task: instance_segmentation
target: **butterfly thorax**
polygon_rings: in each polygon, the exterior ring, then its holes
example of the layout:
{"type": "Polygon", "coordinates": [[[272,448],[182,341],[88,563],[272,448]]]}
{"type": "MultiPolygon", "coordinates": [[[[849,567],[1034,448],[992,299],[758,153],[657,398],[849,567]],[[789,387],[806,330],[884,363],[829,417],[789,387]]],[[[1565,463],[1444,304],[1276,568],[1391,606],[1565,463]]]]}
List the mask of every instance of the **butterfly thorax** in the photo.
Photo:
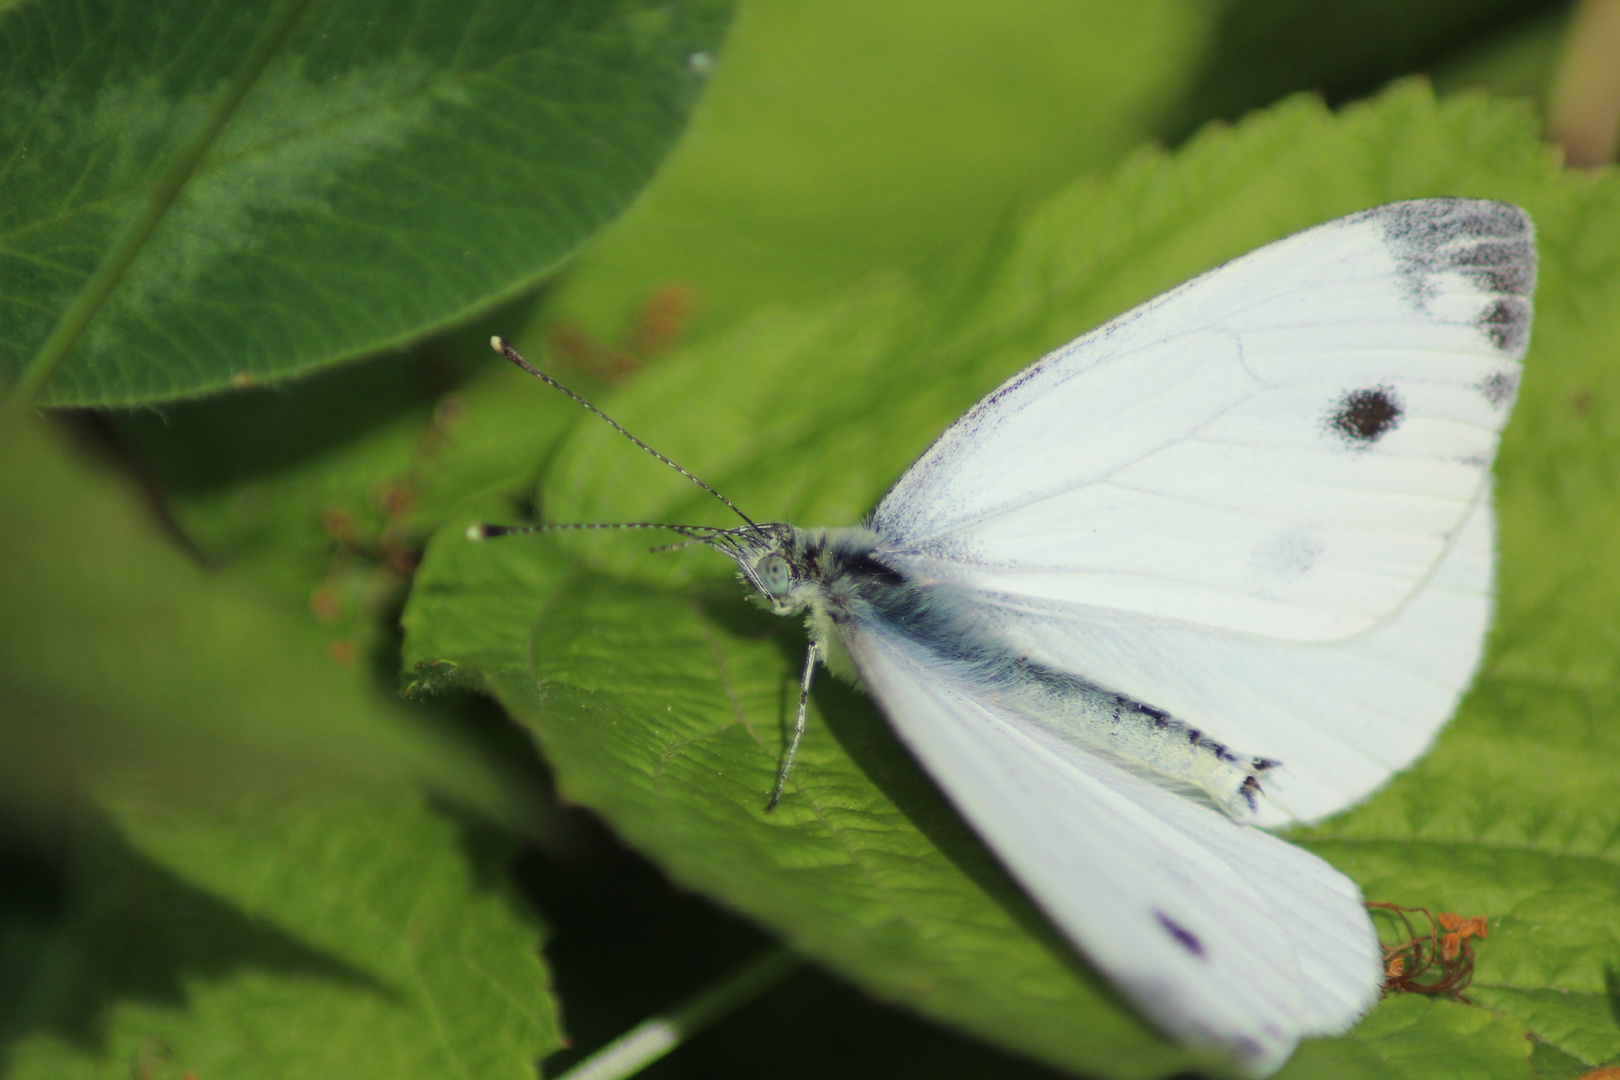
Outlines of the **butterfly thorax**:
{"type": "Polygon", "coordinates": [[[858,674],[843,644],[850,632],[893,636],[927,657],[928,666],[988,704],[1017,713],[1063,739],[1076,741],[1158,782],[1202,792],[1230,815],[1246,820],[1256,811],[1260,776],[1277,762],[1238,753],[1164,710],[1099,685],[1081,675],[1030,656],[1007,640],[967,591],[944,580],[923,580],[884,559],[891,546],[882,534],[870,528],[800,529],[784,523],[736,530],[724,550],[736,561],[740,576],[777,615],[806,614],[808,630],[826,667],[853,682],[858,674]]]}

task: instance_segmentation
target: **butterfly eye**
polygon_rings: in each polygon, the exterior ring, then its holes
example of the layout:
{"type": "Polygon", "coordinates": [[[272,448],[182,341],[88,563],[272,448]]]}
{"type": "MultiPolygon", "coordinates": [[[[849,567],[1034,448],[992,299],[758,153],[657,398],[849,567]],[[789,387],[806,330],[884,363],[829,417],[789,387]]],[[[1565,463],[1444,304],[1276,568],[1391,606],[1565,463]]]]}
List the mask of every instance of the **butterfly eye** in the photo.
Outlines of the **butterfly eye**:
{"type": "Polygon", "coordinates": [[[791,571],[786,561],[779,556],[770,555],[760,561],[756,566],[757,577],[769,593],[780,596],[788,591],[792,582],[791,571]]]}

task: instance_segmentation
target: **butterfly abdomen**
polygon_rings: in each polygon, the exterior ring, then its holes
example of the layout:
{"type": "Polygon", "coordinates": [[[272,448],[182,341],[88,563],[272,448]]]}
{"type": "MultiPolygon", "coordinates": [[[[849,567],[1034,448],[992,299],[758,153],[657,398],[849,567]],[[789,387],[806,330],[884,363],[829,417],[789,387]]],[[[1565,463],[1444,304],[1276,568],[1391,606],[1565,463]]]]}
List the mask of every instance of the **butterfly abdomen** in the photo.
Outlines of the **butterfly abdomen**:
{"type": "Polygon", "coordinates": [[[1258,809],[1262,776],[1278,762],[1239,753],[1226,744],[1164,710],[1100,686],[1072,674],[1019,658],[1012,660],[1014,670],[1001,680],[999,695],[1009,709],[1017,711],[1043,727],[1150,778],[1196,789],[1206,794],[1219,808],[1238,820],[1250,820],[1258,809]]]}

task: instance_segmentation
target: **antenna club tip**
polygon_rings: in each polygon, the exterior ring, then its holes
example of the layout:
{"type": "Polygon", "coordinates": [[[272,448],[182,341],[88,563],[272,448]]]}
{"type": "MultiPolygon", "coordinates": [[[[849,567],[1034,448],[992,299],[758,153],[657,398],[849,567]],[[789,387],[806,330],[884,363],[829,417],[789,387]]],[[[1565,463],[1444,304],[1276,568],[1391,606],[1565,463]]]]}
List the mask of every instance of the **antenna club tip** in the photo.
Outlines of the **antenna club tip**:
{"type": "Polygon", "coordinates": [[[481,523],[476,523],[469,526],[466,530],[464,535],[468,541],[477,542],[485,540],[489,535],[488,527],[481,523]]]}
{"type": "Polygon", "coordinates": [[[490,344],[492,349],[498,353],[503,353],[510,347],[505,339],[498,335],[490,337],[490,344]]]}

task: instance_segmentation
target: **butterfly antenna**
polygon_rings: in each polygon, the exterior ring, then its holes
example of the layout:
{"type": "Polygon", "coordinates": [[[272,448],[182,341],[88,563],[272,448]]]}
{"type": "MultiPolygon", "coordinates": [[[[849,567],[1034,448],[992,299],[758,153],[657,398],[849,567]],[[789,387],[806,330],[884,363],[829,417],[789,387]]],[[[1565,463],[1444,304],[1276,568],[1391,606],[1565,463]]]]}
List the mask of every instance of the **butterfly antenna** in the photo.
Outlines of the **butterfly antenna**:
{"type": "Polygon", "coordinates": [[[516,366],[564,394],[594,414],[639,448],[685,477],[716,498],[752,528],[757,524],[721,493],[692,473],[633,435],[592,403],[527,362],[510,343],[500,336],[495,336],[491,338],[491,347],[516,366]]]}
{"type": "Polygon", "coordinates": [[[688,538],[683,542],[655,547],[650,550],[657,552],[680,549],[699,544],[708,545],[729,553],[741,549],[735,534],[746,530],[731,530],[705,526],[690,526],[673,524],[636,522],[632,523],[574,523],[517,525],[477,524],[470,525],[465,532],[466,539],[476,541],[517,534],[527,534],[567,530],[592,530],[651,529],[673,531],[688,538]]]}

